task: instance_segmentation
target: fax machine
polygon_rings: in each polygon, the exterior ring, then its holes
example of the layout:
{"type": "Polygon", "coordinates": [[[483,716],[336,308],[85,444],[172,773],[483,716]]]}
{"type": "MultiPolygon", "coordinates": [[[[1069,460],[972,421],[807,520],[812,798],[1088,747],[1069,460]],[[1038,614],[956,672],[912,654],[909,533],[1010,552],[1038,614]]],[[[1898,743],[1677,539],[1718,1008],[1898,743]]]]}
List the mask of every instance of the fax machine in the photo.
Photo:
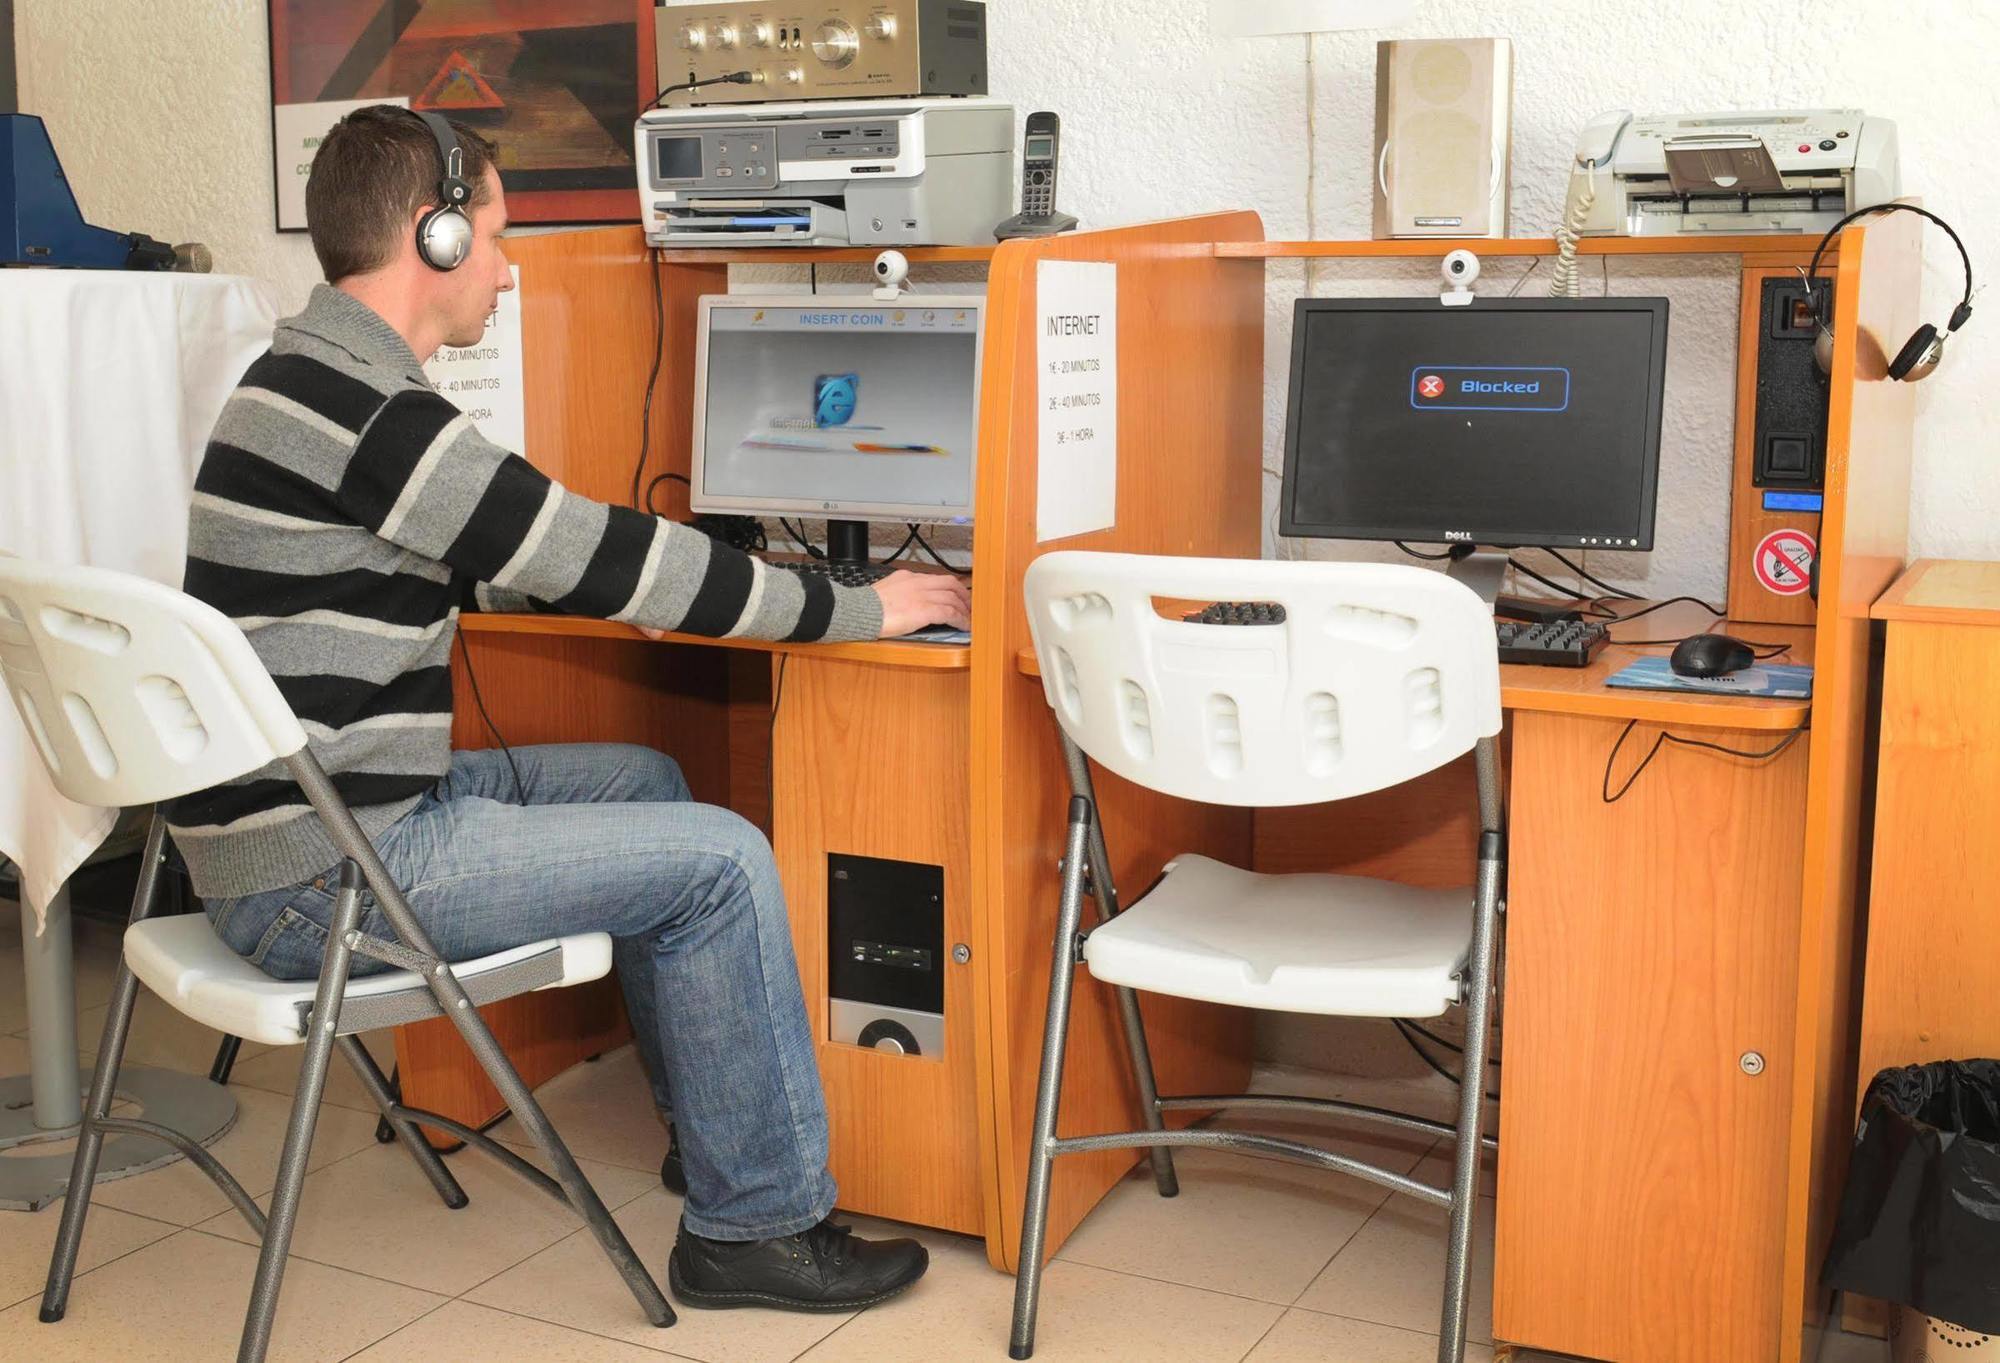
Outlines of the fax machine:
{"type": "Polygon", "coordinates": [[[635,127],[641,217],[653,246],[732,245],[872,246],[986,243],[1012,210],[1014,111],[1009,103],[979,98],[795,103],[649,110],[635,127]]]}
{"type": "Polygon", "coordinates": [[[1579,234],[1646,236],[1700,233],[1823,232],[1850,211],[1895,199],[1899,191],[1896,125],[1851,108],[1636,117],[1622,111],[1599,116],[1581,133],[1569,185],[1570,219],[1579,234]]]}

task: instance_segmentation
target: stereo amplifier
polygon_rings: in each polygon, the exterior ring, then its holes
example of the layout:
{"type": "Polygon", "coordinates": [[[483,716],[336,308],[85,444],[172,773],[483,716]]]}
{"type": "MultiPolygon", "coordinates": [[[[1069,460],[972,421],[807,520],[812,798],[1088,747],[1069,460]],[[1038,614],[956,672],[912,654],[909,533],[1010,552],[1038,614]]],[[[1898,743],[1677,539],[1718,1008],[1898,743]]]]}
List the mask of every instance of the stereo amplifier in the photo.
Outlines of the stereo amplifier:
{"type": "Polygon", "coordinates": [[[796,1],[736,0],[725,4],[658,5],[655,13],[658,89],[748,72],[749,82],[708,85],[669,97],[669,106],[868,97],[975,96],[987,93],[986,7],[982,0],[813,0],[809,7],[796,1]]]}

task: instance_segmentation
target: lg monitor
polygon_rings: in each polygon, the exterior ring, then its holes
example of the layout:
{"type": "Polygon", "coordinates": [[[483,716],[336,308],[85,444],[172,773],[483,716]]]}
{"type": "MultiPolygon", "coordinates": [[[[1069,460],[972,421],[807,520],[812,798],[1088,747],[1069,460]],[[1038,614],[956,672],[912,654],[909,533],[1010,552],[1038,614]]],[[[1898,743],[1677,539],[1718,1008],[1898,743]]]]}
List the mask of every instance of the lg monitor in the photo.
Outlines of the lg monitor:
{"type": "Polygon", "coordinates": [[[1650,550],[1653,539],[1668,313],[1666,298],[1486,299],[1447,308],[1435,298],[1385,299],[1310,298],[1296,304],[1280,515],[1280,532],[1288,536],[1522,546],[1650,550]]]}
{"type": "Polygon", "coordinates": [[[984,297],[912,294],[890,303],[856,296],[783,297],[736,295],[703,297],[699,302],[690,503],[693,511],[828,519],[830,549],[837,558],[866,558],[866,522],[963,523],[972,516],[984,297]]]}

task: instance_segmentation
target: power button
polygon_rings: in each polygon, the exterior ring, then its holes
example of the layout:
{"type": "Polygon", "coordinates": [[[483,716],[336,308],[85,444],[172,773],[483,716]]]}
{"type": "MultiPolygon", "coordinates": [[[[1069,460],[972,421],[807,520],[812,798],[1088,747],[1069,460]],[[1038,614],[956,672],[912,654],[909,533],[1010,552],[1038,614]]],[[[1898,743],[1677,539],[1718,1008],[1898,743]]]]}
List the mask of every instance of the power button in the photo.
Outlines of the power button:
{"type": "Polygon", "coordinates": [[[1837,142],[1831,138],[1821,140],[1818,145],[1820,150],[1825,151],[1832,151],[1837,149],[1837,142]]]}

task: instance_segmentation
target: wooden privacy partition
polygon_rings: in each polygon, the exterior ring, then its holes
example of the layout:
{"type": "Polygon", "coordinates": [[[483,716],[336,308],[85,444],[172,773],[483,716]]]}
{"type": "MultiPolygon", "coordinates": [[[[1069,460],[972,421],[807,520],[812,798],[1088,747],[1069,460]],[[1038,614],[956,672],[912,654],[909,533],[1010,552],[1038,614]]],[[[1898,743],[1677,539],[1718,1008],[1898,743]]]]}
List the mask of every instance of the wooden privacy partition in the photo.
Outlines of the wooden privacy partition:
{"type": "MultiPolygon", "coordinates": [[[[1261,261],[1216,259],[1213,242],[1257,242],[1263,231],[1255,213],[1241,212],[1004,245],[992,262],[982,394],[975,575],[971,761],[975,952],[990,964],[978,977],[990,1040],[980,1085],[991,1117],[987,1203],[989,1259],[999,1268],[1015,1267],[1047,987],[1068,784],[1040,683],[1016,670],[1015,656],[1031,643],[1020,583],[1030,561],[1046,548],[1036,538],[1038,451],[1037,270],[1042,260],[1105,260],[1118,266],[1118,464],[1116,524],[1060,543],[1061,548],[1245,557],[1259,555],[1264,270],[1261,261]]],[[[1106,776],[1098,788],[1116,881],[1131,898],[1178,852],[1193,850],[1245,865],[1251,848],[1249,812],[1170,800],[1106,776]]],[[[1074,1007],[1058,1134],[1136,1127],[1141,1122],[1113,996],[1082,973],[1074,1007]]],[[[1247,1081],[1249,1018],[1234,1010],[1142,995],[1141,1002],[1162,1092],[1211,1092],[1247,1081]]],[[[1055,1165],[1048,1244],[1052,1252],[1140,1152],[1064,1156],[1055,1165]]]]}
{"type": "Polygon", "coordinates": [[[1850,230],[1837,267],[1824,512],[1819,548],[1815,674],[1802,903],[1798,937],[1799,977],[1779,1342],[1781,1363],[1811,1363],[1829,1312],[1819,1276],[1845,1174],[1856,1109],[1854,1072],[1864,945],[1860,929],[1874,786],[1872,721],[1877,701],[1870,607],[1900,572],[1906,556],[1915,387],[1887,378],[1887,364],[1921,321],[1923,221],[1913,214],[1892,212],[1850,230]]]}

